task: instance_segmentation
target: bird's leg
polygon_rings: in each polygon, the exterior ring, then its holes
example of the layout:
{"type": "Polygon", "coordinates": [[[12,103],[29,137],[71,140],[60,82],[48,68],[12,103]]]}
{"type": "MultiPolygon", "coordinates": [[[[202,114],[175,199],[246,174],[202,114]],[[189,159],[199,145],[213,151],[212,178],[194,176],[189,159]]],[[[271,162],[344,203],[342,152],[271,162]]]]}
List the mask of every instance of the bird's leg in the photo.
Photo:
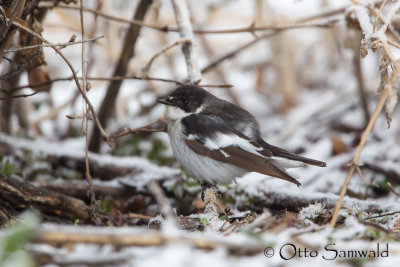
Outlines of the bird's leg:
{"type": "Polygon", "coordinates": [[[214,187],[215,189],[215,185],[207,182],[203,183],[202,182],[201,187],[202,187],[201,196],[202,201],[205,202],[205,193],[207,189],[212,188],[214,187]]]}
{"type": "Polygon", "coordinates": [[[223,212],[226,214],[222,204],[220,202],[221,194],[217,187],[213,184],[207,183],[203,183],[202,186],[201,198],[205,204],[205,213],[210,213],[214,217],[219,218],[219,212],[218,208],[223,212]]]}

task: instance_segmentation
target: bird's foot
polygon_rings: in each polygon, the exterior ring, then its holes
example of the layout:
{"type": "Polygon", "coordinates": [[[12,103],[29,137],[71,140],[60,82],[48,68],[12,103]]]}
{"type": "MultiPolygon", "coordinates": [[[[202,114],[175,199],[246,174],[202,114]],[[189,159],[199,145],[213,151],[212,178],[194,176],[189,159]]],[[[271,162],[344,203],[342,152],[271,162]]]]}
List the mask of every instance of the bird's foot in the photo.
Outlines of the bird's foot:
{"type": "Polygon", "coordinates": [[[203,183],[202,186],[201,198],[203,201],[205,205],[205,213],[208,213],[215,214],[216,217],[219,217],[220,213],[227,215],[227,209],[229,213],[229,208],[224,207],[220,200],[222,197],[221,193],[217,188],[215,185],[208,183],[203,183]]]}

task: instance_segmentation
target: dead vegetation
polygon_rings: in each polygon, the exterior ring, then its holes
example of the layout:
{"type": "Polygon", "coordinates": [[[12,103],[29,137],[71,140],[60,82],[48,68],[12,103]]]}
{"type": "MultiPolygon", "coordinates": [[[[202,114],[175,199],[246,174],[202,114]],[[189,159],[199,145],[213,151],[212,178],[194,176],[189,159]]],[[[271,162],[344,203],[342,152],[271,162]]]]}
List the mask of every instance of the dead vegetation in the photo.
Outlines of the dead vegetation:
{"type": "MultiPolygon", "coordinates": [[[[5,229],[16,227],[20,213],[30,209],[39,210],[43,226],[33,226],[37,232],[22,249],[30,252],[37,265],[54,264],[61,266],[121,266],[134,263],[129,247],[166,247],[182,243],[208,252],[223,247],[229,255],[261,255],[272,237],[276,249],[283,240],[319,251],[325,246],[309,242],[317,234],[327,241],[347,230],[351,232],[350,240],[399,240],[400,220],[395,200],[399,198],[400,163],[394,148],[399,146],[400,126],[396,123],[400,64],[400,2],[387,0],[370,3],[355,1],[340,7],[324,0],[313,13],[295,14],[271,1],[256,0],[251,10],[240,15],[241,1],[205,3],[181,0],[161,1],[39,1],[0,1],[0,163],[0,225],[5,229]],[[305,169],[304,192],[277,186],[270,180],[255,186],[251,179],[219,189],[223,205],[209,213],[199,197],[200,185],[179,171],[162,134],[165,124],[155,98],[184,83],[197,84],[250,110],[258,117],[272,143],[287,143],[297,153],[317,152],[327,157],[328,168],[325,173],[305,169]],[[78,244],[97,245],[100,250],[108,244],[111,248],[106,257],[84,259],[78,252],[78,244]],[[388,131],[379,122],[379,114],[385,113],[388,131]],[[374,147],[380,147],[375,153],[367,148],[370,139],[374,147]],[[374,157],[362,159],[363,150],[374,157]],[[227,17],[232,4],[237,12],[227,17]]],[[[8,238],[0,235],[0,242],[7,243],[8,238]]]]}

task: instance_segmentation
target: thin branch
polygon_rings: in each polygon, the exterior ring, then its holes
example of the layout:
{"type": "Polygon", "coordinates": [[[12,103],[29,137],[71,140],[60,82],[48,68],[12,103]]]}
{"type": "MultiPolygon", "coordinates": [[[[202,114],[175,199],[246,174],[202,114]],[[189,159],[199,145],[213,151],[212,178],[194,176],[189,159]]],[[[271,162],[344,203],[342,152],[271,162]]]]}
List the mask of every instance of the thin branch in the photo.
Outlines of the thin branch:
{"type": "Polygon", "coordinates": [[[179,40],[168,46],[164,48],[159,52],[154,55],[153,56],[149,61],[142,69],[142,74],[145,76],[143,77],[148,77],[148,74],[152,65],[152,64],[156,58],[167,52],[169,50],[181,44],[188,42],[190,42],[190,39],[186,38],[182,38],[184,39],[179,40]]]}
{"type": "Polygon", "coordinates": [[[142,133],[161,132],[166,132],[167,128],[166,120],[163,118],[161,118],[149,124],[141,127],[132,129],[133,128],[127,128],[125,129],[121,132],[110,136],[111,139],[116,139],[129,134],[136,133],[142,133]]]}
{"type": "MultiPolygon", "coordinates": [[[[385,24],[386,21],[385,18],[383,18],[381,14],[377,12],[374,8],[369,5],[367,7],[370,11],[373,16],[377,17],[382,24],[385,24]]],[[[389,32],[390,32],[397,42],[400,42],[400,36],[396,29],[392,26],[394,25],[389,24],[388,27],[389,32]]]]}
{"type": "Polygon", "coordinates": [[[19,28],[23,30],[49,45],[58,53],[67,64],[71,71],[73,76],[73,78],[78,89],[82,95],[85,101],[88,105],[91,112],[95,120],[95,122],[103,138],[108,142],[109,137],[102,127],[97,115],[90,101],[86,95],[83,91],[81,87],[76,73],[71,63],[70,62],[60,50],[53,44],[35,32],[28,28],[14,21],[13,24],[14,25],[19,28]]]}
{"type": "Polygon", "coordinates": [[[359,175],[359,176],[363,182],[369,186],[371,186],[376,188],[380,187],[373,181],[374,182],[369,182],[364,176],[362,173],[361,168],[360,170],[360,166],[358,166],[357,165],[356,170],[359,175]]]}
{"type": "Polygon", "coordinates": [[[167,197],[165,195],[163,190],[160,186],[157,181],[153,180],[147,185],[149,192],[153,195],[161,209],[161,213],[165,216],[166,219],[171,220],[176,224],[177,220],[176,218],[176,214],[174,213],[172,208],[167,197]]]}
{"type": "Polygon", "coordinates": [[[188,40],[187,42],[183,43],[182,48],[186,63],[189,81],[192,84],[198,84],[201,80],[201,73],[199,68],[198,63],[197,53],[195,47],[193,31],[192,26],[190,19],[189,8],[185,0],[171,0],[175,15],[176,20],[181,38],[187,38],[188,40]]]}
{"type": "Polygon", "coordinates": [[[400,45],[394,42],[389,39],[387,40],[388,44],[389,44],[399,49],[400,49],[400,45]]]}
{"type": "Polygon", "coordinates": [[[201,69],[201,73],[205,73],[216,67],[218,65],[224,61],[233,57],[244,50],[254,45],[260,41],[264,39],[266,39],[275,35],[279,33],[279,31],[275,31],[275,32],[265,34],[245,44],[230,52],[229,52],[215,60],[210,63],[206,66],[201,69]]]}
{"type": "Polygon", "coordinates": [[[101,36],[93,38],[79,41],[77,41],[64,43],[52,44],[39,44],[21,47],[21,48],[12,49],[0,51],[0,54],[4,54],[6,53],[13,52],[13,53],[36,48],[50,47],[55,46],[60,47],[60,49],[61,49],[68,46],[78,44],[89,42],[93,42],[98,40],[102,38],[104,38],[104,36],[101,36]]]}
{"type": "MultiPolygon", "coordinates": [[[[89,156],[88,157],[89,151],[89,116],[88,107],[86,103],[84,106],[84,111],[85,117],[84,121],[85,125],[85,170],[86,178],[88,185],[88,191],[87,193],[91,201],[91,205],[96,209],[96,202],[95,191],[93,190],[92,177],[90,173],[89,156]]],[[[83,91],[86,96],[87,93],[87,85],[86,76],[87,74],[85,62],[85,43],[82,43],[81,50],[81,57],[82,79],[83,91]]],[[[85,36],[84,25],[83,4],[83,0],[80,0],[80,11],[79,13],[80,15],[81,37],[83,41],[85,36]]]]}
{"type": "Polygon", "coordinates": [[[400,9],[400,2],[397,2],[392,8],[387,16],[386,20],[384,24],[379,31],[380,32],[384,34],[386,31],[390,23],[392,18],[395,14],[398,9],[400,9]]]}
{"type": "Polygon", "coordinates": [[[40,8],[59,8],[63,9],[82,10],[85,12],[89,12],[94,14],[97,16],[105,18],[113,21],[135,25],[143,27],[147,27],[156,30],[164,32],[171,31],[178,31],[178,29],[172,29],[172,30],[167,27],[161,27],[159,26],[146,23],[144,21],[135,19],[125,19],[120,17],[114,16],[107,14],[95,9],[87,8],[86,7],[81,9],[80,7],[76,6],[60,5],[56,5],[56,6],[52,3],[40,3],[39,9],[40,8]]]}
{"type": "MultiPolygon", "coordinates": [[[[105,77],[86,77],[86,80],[97,81],[110,81],[127,80],[131,79],[138,80],[146,80],[162,82],[173,83],[177,85],[182,85],[185,83],[174,80],[161,78],[151,77],[143,77],[132,75],[131,76],[127,76],[105,77]]],[[[19,90],[27,88],[32,88],[41,86],[61,81],[70,81],[74,79],[74,78],[75,77],[71,76],[70,77],[58,78],[54,79],[44,82],[36,84],[31,85],[33,84],[24,85],[12,88],[7,90],[1,89],[0,90],[3,91],[13,92],[19,90]]],[[[214,85],[216,86],[211,86],[214,87],[226,87],[230,85],[214,85]]],[[[78,77],[78,80],[82,80],[82,77],[78,77]]],[[[209,85],[204,85],[207,86],[209,85]]]]}
{"type": "MultiPolygon", "coordinates": [[[[296,24],[299,23],[314,20],[320,18],[324,18],[338,14],[344,12],[346,8],[340,8],[334,10],[328,11],[299,20],[292,24],[277,26],[268,26],[256,27],[252,25],[244,27],[231,29],[213,29],[215,30],[207,29],[193,29],[193,34],[224,34],[247,33],[253,33],[259,31],[265,31],[286,30],[299,28],[318,27],[331,27],[333,23],[329,22],[302,24],[296,24]]],[[[92,13],[96,15],[113,21],[130,24],[136,25],[149,28],[155,30],[163,32],[178,32],[180,31],[179,27],[164,26],[160,26],[143,22],[144,21],[136,20],[132,19],[132,20],[122,18],[104,13],[94,9],[88,8],[83,8],[83,11],[92,13]]],[[[75,6],[59,5],[55,6],[50,3],[41,3],[39,8],[60,8],[65,9],[80,10],[80,8],[75,6]]]]}
{"type": "Polygon", "coordinates": [[[15,19],[16,18],[18,13],[22,13],[21,7],[25,4],[25,0],[18,0],[17,4],[14,7],[14,9],[11,15],[10,19],[7,19],[9,18],[3,16],[4,20],[6,23],[5,27],[2,31],[0,38],[0,41],[2,41],[6,36],[15,19]]]}
{"type": "Polygon", "coordinates": [[[380,6],[380,7],[377,14],[379,15],[377,16],[376,16],[373,26],[373,33],[377,32],[376,31],[376,27],[378,19],[379,18],[382,11],[383,7],[387,1],[388,0],[384,0],[380,6]]]}
{"type": "Polygon", "coordinates": [[[220,247],[225,247],[230,252],[245,255],[253,255],[262,251],[266,248],[264,244],[248,244],[245,246],[238,244],[220,241],[193,235],[175,236],[170,234],[164,235],[158,232],[152,231],[146,231],[149,233],[133,234],[135,233],[116,235],[108,232],[105,226],[104,230],[98,226],[95,231],[86,230],[77,232],[76,229],[72,230],[63,230],[62,228],[54,230],[49,230],[43,229],[38,231],[34,242],[39,243],[63,244],[70,243],[98,244],[103,245],[113,245],[118,247],[135,246],[139,247],[158,246],[162,246],[168,244],[185,243],[193,246],[199,249],[204,249],[209,250],[216,249],[220,247]]]}
{"type": "Polygon", "coordinates": [[[150,221],[153,217],[141,214],[135,213],[128,213],[127,216],[129,219],[139,219],[147,221],[150,221]]]}
{"type": "Polygon", "coordinates": [[[46,120],[52,119],[58,115],[61,110],[62,110],[72,103],[74,103],[76,98],[79,96],[79,91],[76,91],[76,92],[73,97],[69,100],[65,101],[64,104],[62,104],[59,106],[54,107],[47,112],[42,116],[36,119],[32,122],[30,123],[29,127],[35,129],[37,128],[40,123],[46,120]]]}
{"type": "Polygon", "coordinates": [[[88,77],[87,80],[106,81],[116,81],[129,79],[140,80],[147,80],[165,82],[170,83],[174,83],[178,85],[182,85],[185,83],[170,79],[159,78],[153,77],[144,77],[132,75],[128,76],[124,76],[106,77],[88,77]]]}
{"type": "MultiPolygon", "coordinates": [[[[141,27],[134,25],[130,25],[127,30],[124,36],[118,59],[113,70],[112,76],[124,76],[127,72],[130,60],[134,56],[134,52],[141,28],[141,27]]],[[[105,95],[100,106],[98,115],[99,121],[102,125],[106,126],[114,108],[115,104],[122,82],[120,81],[111,81],[109,84],[105,95]]],[[[133,15],[133,18],[139,20],[144,20],[147,12],[152,3],[152,0],[140,0],[133,15]]],[[[101,144],[101,133],[95,128],[93,128],[88,149],[93,152],[98,152],[101,144]]]]}
{"type": "Polygon", "coordinates": [[[327,28],[331,27],[340,20],[330,20],[325,22],[313,23],[298,24],[296,23],[279,26],[265,26],[257,27],[252,24],[252,25],[245,27],[241,28],[229,29],[225,29],[207,30],[201,29],[193,30],[194,33],[199,34],[223,34],[246,33],[254,33],[258,31],[278,31],[295,29],[306,28],[327,28]]]}
{"type": "Polygon", "coordinates": [[[38,93],[38,91],[37,91],[35,92],[34,92],[30,94],[14,95],[7,97],[0,97],[0,100],[7,100],[16,98],[29,97],[34,95],[38,93]]]}
{"type": "Polygon", "coordinates": [[[373,172],[378,173],[383,175],[392,183],[400,184],[400,173],[390,169],[385,169],[373,163],[365,163],[360,167],[366,169],[367,169],[373,172]]]}
{"type": "Polygon", "coordinates": [[[400,197],[400,194],[397,192],[395,190],[390,182],[387,182],[386,185],[388,186],[392,193],[393,193],[397,196],[400,197]]]}
{"type": "Polygon", "coordinates": [[[362,219],[365,220],[366,220],[378,218],[388,216],[394,215],[400,213],[400,211],[395,211],[393,212],[383,213],[376,215],[365,218],[362,219]]]}
{"type": "Polygon", "coordinates": [[[359,159],[368,137],[374,125],[377,118],[380,113],[389,94],[389,90],[384,90],[381,96],[378,104],[375,109],[365,130],[363,134],[355,155],[352,161],[350,170],[349,170],[343,186],[342,187],[338,201],[335,207],[334,211],[330,225],[332,228],[335,227],[341,205],[349,183],[351,179],[354,172],[359,164],[359,159]]]}

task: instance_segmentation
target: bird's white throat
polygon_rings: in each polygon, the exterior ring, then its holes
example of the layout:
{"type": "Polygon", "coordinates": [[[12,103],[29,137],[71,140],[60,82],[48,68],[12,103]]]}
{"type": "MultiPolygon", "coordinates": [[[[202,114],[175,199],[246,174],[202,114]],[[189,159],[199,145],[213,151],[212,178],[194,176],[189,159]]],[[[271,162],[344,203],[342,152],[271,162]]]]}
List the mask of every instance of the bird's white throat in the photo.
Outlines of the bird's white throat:
{"type": "Polygon", "coordinates": [[[190,115],[199,113],[204,109],[204,105],[202,105],[195,110],[195,112],[187,112],[183,110],[178,107],[169,105],[168,107],[167,105],[167,119],[171,121],[174,121],[182,119],[190,115]]]}
{"type": "Polygon", "coordinates": [[[167,106],[167,116],[168,120],[174,121],[179,120],[183,118],[192,114],[193,113],[188,113],[181,109],[175,106],[167,106]]]}

